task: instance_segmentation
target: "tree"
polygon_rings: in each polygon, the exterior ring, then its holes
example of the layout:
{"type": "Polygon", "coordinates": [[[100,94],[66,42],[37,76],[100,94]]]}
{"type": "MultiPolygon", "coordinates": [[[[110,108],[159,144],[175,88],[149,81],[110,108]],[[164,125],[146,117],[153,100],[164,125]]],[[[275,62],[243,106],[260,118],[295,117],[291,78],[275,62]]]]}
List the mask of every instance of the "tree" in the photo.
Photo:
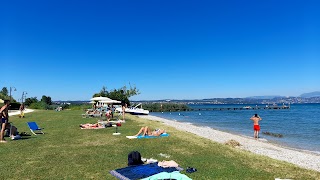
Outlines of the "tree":
{"type": "Polygon", "coordinates": [[[8,91],[7,87],[3,87],[0,93],[1,93],[5,96],[8,96],[8,91]]]}
{"type": "Polygon", "coordinates": [[[121,101],[123,103],[127,103],[125,104],[130,105],[130,102],[128,98],[125,94],[123,90],[120,89],[116,90],[118,89],[114,89],[114,90],[108,93],[108,97],[115,100],[121,101]]]}
{"type": "Polygon", "coordinates": [[[94,97],[101,97],[99,96],[103,97],[107,97],[108,95],[107,87],[103,86],[99,93],[95,93],[93,96],[94,97]]]}
{"type": "Polygon", "coordinates": [[[128,98],[135,95],[139,95],[140,93],[138,89],[137,89],[135,85],[133,88],[129,82],[130,89],[126,89],[128,88],[126,86],[122,87],[122,89],[124,92],[127,98],[128,96],[128,98]]]}
{"type": "Polygon", "coordinates": [[[33,103],[37,103],[38,102],[37,97],[33,97],[29,98],[26,98],[25,101],[25,105],[28,106],[29,106],[33,103]]]}
{"type": "Polygon", "coordinates": [[[51,97],[49,96],[47,96],[43,95],[41,99],[41,102],[43,102],[47,104],[47,105],[51,105],[52,103],[51,97]]]}
{"type": "Polygon", "coordinates": [[[130,88],[128,89],[126,85],[118,89],[114,89],[111,91],[107,91],[107,89],[104,85],[102,88],[99,93],[95,93],[93,96],[93,97],[97,97],[101,96],[104,97],[108,97],[115,100],[121,101],[123,103],[127,103],[125,104],[130,105],[130,103],[129,98],[135,95],[136,95],[140,94],[139,90],[134,85],[133,88],[129,82],[130,88]]]}

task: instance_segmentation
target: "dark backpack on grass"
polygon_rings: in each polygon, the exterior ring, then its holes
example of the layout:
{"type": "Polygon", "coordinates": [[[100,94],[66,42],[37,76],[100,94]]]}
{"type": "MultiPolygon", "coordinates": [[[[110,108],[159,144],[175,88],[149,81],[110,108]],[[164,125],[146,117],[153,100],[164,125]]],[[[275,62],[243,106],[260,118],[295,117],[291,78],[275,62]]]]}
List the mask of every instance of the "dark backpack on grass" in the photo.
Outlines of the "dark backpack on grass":
{"type": "Polygon", "coordinates": [[[143,161],[141,159],[141,154],[137,151],[133,151],[129,153],[128,156],[128,166],[137,165],[143,164],[143,161]]]}

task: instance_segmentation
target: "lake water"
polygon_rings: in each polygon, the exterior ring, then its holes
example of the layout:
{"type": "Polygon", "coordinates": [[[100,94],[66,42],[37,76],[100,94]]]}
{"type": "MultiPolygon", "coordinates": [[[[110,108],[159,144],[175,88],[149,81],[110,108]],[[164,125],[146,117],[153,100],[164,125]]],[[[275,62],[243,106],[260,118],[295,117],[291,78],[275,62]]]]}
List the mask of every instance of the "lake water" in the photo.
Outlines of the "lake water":
{"type": "MultiPolygon", "coordinates": [[[[261,129],[259,137],[264,138],[271,142],[290,147],[295,148],[313,151],[320,153],[320,104],[293,104],[290,109],[281,109],[239,110],[211,110],[191,111],[169,112],[153,112],[149,114],[152,115],[182,122],[191,123],[198,126],[204,126],[227,132],[253,137],[253,123],[250,119],[255,113],[259,114],[262,119],[260,122],[261,129]],[[269,132],[283,135],[283,137],[281,138],[263,134],[262,132],[269,132]]],[[[247,105],[189,105],[189,107],[197,109],[229,107],[242,107],[247,105]]],[[[254,108],[256,105],[248,105],[254,108]]],[[[258,105],[261,107],[266,105],[258,105]]]]}

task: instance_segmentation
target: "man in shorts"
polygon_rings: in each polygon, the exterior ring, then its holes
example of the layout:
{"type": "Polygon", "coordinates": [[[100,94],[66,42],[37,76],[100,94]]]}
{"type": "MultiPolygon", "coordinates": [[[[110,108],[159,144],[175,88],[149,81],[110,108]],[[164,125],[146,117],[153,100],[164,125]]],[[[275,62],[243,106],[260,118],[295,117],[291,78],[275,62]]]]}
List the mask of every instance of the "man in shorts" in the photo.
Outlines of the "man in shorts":
{"type": "Polygon", "coordinates": [[[8,109],[10,105],[10,101],[9,100],[5,100],[3,105],[0,110],[1,126],[0,139],[0,143],[4,143],[7,142],[4,138],[4,134],[7,124],[9,120],[9,118],[8,109]]]}
{"type": "Polygon", "coordinates": [[[250,118],[254,123],[254,128],[253,126],[254,132],[254,138],[257,139],[258,139],[258,137],[260,129],[259,121],[263,119],[257,114],[256,114],[250,118]]]}

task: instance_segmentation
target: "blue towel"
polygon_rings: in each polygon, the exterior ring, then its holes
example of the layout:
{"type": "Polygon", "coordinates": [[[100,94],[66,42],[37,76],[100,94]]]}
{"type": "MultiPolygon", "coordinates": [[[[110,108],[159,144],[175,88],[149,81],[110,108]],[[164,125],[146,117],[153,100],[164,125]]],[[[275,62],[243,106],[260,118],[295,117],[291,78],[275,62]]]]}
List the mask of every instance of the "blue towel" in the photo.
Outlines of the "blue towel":
{"type": "Polygon", "coordinates": [[[192,180],[192,179],[185,175],[180,173],[181,172],[176,171],[174,172],[169,173],[167,172],[162,172],[146,178],[142,179],[143,180],[162,180],[166,179],[170,180],[168,179],[183,180],[192,180]]]}
{"type": "Polygon", "coordinates": [[[152,138],[163,137],[167,137],[170,135],[166,133],[163,133],[165,134],[161,134],[160,136],[150,136],[146,135],[146,136],[141,135],[137,136],[138,139],[147,138],[152,138]]]}
{"type": "Polygon", "coordinates": [[[157,174],[161,172],[167,172],[182,171],[183,169],[179,167],[177,168],[173,167],[167,168],[159,167],[157,161],[156,163],[152,163],[144,165],[130,166],[123,168],[118,169],[110,171],[111,174],[119,179],[124,180],[135,180],[144,178],[157,174]]]}

